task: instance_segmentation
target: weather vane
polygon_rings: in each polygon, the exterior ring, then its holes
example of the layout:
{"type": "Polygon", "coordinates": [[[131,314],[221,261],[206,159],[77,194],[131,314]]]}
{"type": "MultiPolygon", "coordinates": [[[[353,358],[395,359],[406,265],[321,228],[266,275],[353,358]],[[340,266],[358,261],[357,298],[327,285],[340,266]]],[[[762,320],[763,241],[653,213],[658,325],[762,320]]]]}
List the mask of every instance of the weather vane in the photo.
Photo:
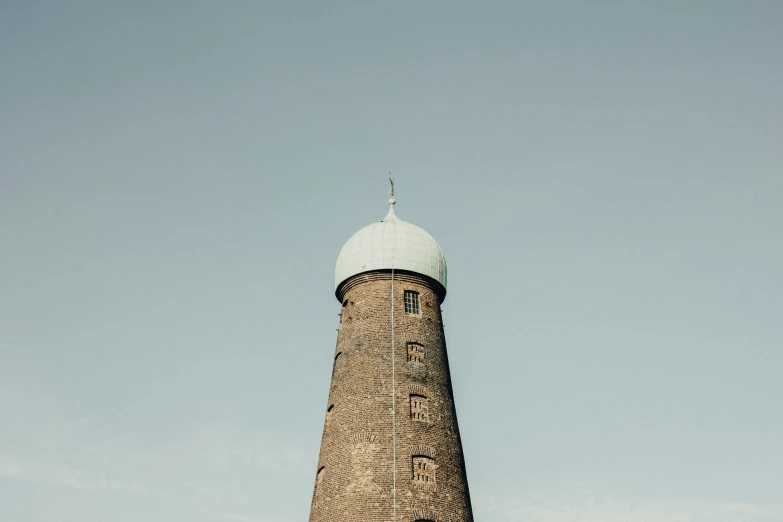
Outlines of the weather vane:
{"type": "Polygon", "coordinates": [[[391,172],[389,172],[389,181],[390,185],[389,192],[390,195],[389,204],[393,206],[396,202],[394,195],[394,179],[391,175],[391,172]]]}
{"type": "Polygon", "coordinates": [[[389,178],[390,186],[389,193],[392,199],[393,197],[394,199],[394,179],[391,175],[391,172],[389,172],[389,178]]]}

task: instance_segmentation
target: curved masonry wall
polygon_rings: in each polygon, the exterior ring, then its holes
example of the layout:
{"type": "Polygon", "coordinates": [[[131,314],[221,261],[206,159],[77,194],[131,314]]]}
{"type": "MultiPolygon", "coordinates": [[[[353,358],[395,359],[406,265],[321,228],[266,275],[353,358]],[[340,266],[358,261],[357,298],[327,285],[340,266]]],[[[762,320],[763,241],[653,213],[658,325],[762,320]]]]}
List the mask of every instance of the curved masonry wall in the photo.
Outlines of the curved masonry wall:
{"type": "Polygon", "coordinates": [[[421,520],[437,522],[472,522],[473,518],[463,455],[453,397],[440,306],[446,291],[434,280],[411,273],[395,274],[394,286],[397,472],[397,520],[393,521],[392,418],[391,273],[378,271],[357,275],[343,283],[336,293],[343,305],[324,429],[309,522],[414,522],[421,520]],[[419,292],[421,315],[404,314],[404,290],[419,292]],[[415,351],[408,351],[411,343],[419,345],[415,351]]]}

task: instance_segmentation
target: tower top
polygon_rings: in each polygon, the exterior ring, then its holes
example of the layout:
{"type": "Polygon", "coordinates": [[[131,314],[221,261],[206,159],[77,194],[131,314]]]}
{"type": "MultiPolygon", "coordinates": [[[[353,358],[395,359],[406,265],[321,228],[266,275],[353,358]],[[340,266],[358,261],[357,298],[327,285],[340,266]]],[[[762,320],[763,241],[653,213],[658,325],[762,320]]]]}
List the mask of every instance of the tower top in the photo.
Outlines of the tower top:
{"type": "Polygon", "coordinates": [[[335,290],[337,291],[342,283],[353,276],[367,272],[392,269],[417,273],[433,279],[446,289],[447,285],[447,270],[445,258],[439,245],[431,235],[421,228],[411,223],[398,219],[394,211],[395,200],[394,193],[394,178],[389,174],[389,211],[384,219],[366,226],[354,234],[345,244],[339,254],[335,269],[335,290]]]}

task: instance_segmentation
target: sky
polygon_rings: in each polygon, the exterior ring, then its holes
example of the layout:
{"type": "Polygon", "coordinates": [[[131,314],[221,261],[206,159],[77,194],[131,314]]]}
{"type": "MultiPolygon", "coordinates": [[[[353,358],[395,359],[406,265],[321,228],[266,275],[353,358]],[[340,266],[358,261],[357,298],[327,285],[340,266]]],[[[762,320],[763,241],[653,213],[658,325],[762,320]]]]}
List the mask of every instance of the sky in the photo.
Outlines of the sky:
{"type": "Polygon", "coordinates": [[[443,309],[457,409],[476,521],[491,522],[783,522],[783,146],[783,3],[777,1],[545,2],[373,2],[33,1],[0,1],[0,519],[4,522],[108,522],[296,522],[308,518],[329,384],[339,308],[333,292],[333,266],[341,246],[355,231],[387,214],[387,172],[396,177],[397,216],[425,228],[439,241],[449,265],[449,292],[443,309]]]}

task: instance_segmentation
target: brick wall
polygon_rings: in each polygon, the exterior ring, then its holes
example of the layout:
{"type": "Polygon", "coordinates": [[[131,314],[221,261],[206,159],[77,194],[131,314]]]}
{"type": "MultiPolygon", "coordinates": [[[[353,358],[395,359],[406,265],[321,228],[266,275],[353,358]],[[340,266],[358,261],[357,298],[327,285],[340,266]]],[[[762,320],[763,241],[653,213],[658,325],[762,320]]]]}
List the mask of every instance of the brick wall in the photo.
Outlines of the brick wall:
{"type": "MultiPolygon", "coordinates": [[[[309,522],[393,522],[392,494],[393,488],[392,400],[391,273],[378,271],[354,276],[338,289],[338,299],[343,303],[330,390],[325,410],[331,408],[325,423],[309,522]]],[[[394,273],[394,333],[396,432],[397,522],[431,521],[436,522],[473,522],[472,512],[462,450],[452,392],[440,306],[445,291],[436,281],[411,273],[394,273]],[[421,315],[404,314],[403,294],[406,289],[419,293],[421,315]],[[411,395],[426,398],[426,422],[411,416],[411,395]],[[409,343],[418,343],[424,360],[409,360],[409,343]]]]}

